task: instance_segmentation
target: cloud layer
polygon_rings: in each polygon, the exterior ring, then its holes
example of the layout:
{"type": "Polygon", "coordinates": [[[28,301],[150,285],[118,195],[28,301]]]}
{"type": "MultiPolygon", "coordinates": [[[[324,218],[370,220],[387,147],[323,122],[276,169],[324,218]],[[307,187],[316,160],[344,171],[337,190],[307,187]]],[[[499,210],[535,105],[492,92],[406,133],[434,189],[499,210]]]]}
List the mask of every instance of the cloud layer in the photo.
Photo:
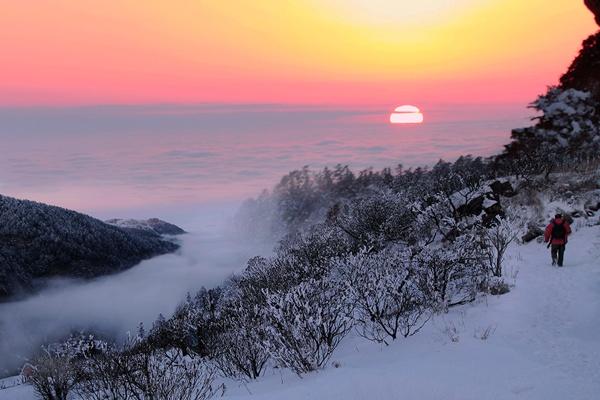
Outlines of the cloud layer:
{"type": "Polygon", "coordinates": [[[237,201],[274,185],[283,174],[306,165],[318,168],[339,163],[357,168],[394,166],[400,163],[409,166],[430,164],[441,158],[452,159],[461,154],[487,155],[499,150],[508,140],[510,129],[525,124],[528,112],[522,105],[502,106],[424,106],[427,122],[421,126],[401,127],[388,125],[388,111],[384,107],[354,108],[279,106],[275,105],[205,105],[192,106],[104,106],[73,108],[0,108],[0,193],[47,202],[92,213],[106,213],[152,206],[161,207],[186,205],[228,200],[237,201]]]}

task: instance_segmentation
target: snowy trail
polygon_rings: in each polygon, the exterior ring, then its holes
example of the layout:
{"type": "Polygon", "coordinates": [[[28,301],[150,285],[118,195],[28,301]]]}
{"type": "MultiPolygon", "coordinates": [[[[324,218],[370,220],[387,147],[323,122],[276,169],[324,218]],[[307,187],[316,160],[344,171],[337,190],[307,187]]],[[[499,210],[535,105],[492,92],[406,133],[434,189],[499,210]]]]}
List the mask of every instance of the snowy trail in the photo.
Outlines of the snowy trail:
{"type": "MultiPolygon", "coordinates": [[[[347,338],[334,355],[332,362],[340,363],[338,369],[333,367],[299,378],[288,371],[273,370],[258,381],[246,384],[227,381],[226,399],[294,400],[305,399],[357,400],[361,399],[480,400],[528,399],[551,400],[597,400],[600,396],[600,264],[600,226],[578,229],[569,243],[563,268],[551,267],[548,251],[543,244],[535,243],[512,247],[505,270],[509,276],[518,270],[516,285],[510,293],[499,297],[490,296],[475,303],[452,309],[448,314],[436,317],[416,336],[398,341],[387,347],[374,344],[356,337],[347,338]],[[489,328],[492,332],[486,340],[481,340],[482,332],[489,328]]],[[[0,390],[0,400],[28,400],[34,398],[29,387],[0,390]]]]}
{"type": "Polygon", "coordinates": [[[507,336],[524,352],[542,364],[549,370],[559,371],[564,374],[565,384],[579,382],[583,388],[590,383],[600,384],[600,344],[598,336],[600,329],[600,237],[598,229],[585,228],[577,232],[568,245],[566,264],[563,268],[549,267],[549,256],[540,260],[535,250],[540,246],[534,244],[519,248],[523,253],[525,264],[522,268],[524,275],[522,285],[518,286],[514,294],[515,300],[522,305],[522,310],[515,314],[514,323],[526,328],[507,336]]]}

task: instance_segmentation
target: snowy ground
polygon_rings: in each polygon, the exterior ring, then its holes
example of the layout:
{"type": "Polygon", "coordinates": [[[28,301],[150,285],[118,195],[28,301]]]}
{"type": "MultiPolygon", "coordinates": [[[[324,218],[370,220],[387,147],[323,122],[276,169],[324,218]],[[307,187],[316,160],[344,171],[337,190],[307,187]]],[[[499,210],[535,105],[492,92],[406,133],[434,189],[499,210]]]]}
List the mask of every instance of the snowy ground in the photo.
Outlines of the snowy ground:
{"type": "MultiPolygon", "coordinates": [[[[377,345],[356,337],[348,338],[334,355],[332,362],[339,363],[339,368],[331,366],[322,371],[299,378],[287,371],[273,371],[259,381],[246,384],[227,382],[226,399],[316,399],[345,400],[362,399],[477,400],[496,399],[592,400],[600,398],[600,255],[600,226],[579,229],[572,237],[567,250],[564,268],[551,267],[548,252],[544,245],[537,243],[513,247],[506,270],[509,277],[518,273],[515,286],[509,294],[480,300],[476,303],[456,308],[430,322],[422,332],[411,338],[400,340],[388,347],[377,345]],[[481,339],[488,327],[491,333],[487,339],[481,339]]],[[[0,391],[0,400],[28,400],[33,398],[31,387],[21,386],[0,391]]]]}

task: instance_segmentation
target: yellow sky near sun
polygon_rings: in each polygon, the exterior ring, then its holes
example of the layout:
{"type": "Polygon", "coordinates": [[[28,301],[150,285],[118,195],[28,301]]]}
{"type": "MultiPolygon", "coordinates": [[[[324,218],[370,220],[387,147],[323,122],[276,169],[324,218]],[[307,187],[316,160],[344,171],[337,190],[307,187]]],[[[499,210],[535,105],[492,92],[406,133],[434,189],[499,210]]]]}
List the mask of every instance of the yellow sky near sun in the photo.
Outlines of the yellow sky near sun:
{"type": "Polygon", "coordinates": [[[0,104],[58,103],[222,101],[345,102],[386,101],[400,93],[440,100],[503,100],[529,98],[546,84],[553,84],[575,54],[581,41],[596,28],[582,1],[564,0],[414,0],[310,0],[144,1],[0,0],[0,104]],[[486,93],[497,88],[499,93],[486,93]]]}

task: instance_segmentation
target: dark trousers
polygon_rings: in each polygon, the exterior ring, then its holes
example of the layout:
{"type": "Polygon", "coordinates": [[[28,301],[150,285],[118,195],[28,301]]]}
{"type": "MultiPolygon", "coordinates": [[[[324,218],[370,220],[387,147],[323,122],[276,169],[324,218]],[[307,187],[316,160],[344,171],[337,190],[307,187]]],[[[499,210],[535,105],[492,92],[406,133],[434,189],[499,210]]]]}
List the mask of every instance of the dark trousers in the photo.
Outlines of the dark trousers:
{"type": "Polygon", "coordinates": [[[553,264],[558,262],[558,266],[561,267],[563,266],[563,261],[565,249],[565,245],[563,244],[564,245],[553,244],[551,247],[551,252],[553,264]]]}

